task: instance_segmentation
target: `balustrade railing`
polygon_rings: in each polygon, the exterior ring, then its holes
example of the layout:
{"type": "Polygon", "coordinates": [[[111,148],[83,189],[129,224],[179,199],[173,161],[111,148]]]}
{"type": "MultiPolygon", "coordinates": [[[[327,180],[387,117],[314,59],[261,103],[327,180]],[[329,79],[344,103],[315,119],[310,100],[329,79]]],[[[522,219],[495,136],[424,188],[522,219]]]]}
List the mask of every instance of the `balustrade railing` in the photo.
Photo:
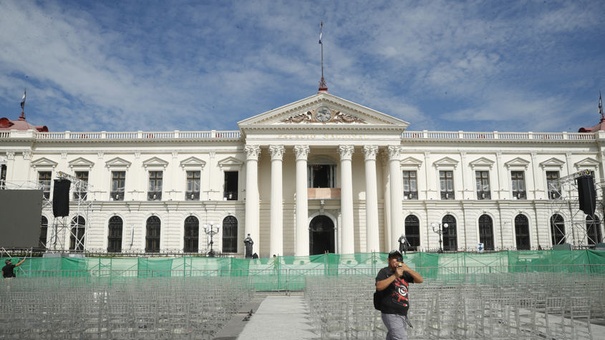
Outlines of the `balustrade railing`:
{"type": "Polygon", "coordinates": [[[439,131],[430,131],[424,130],[422,131],[407,131],[402,134],[402,139],[407,140],[411,139],[430,140],[506,140],[512,140],[516,141],[531,140],[546,140],[561,141],[565,140],[576,141],[591,141],[596,139],[596,135],[591,133],[547,132],[497,132],[499,131],[489,132],[439,131]]]}
{"type": "MultiPolygon", "coordinates": [[[[0,139],[19,138],[32,138],[38,140],[176,140],[199,139],[241,139],[241,131],[235,130],[219,131],[215,130],[205,131],[165,131],[149,132],[145,131],[127,132],[73,132],[69,131],[61,132],[12,131],[0,131],[0,139]]],[[[527,140],[554,141],[593,141],[597,139],[597,135],[592,133],[548,132],[475,132],[453,131],[406,131],[401,136],[403,140],[471,140],[475,141],[490,140],[522,141],[527,140]]]]}
{"type": "Polygon", "coordinates": [[[149,132],[145,131],[129,132],[108,132],[104,131],[98,132],[73,132],[69,131],[61,132],[6,131],[0,132],[0,139],[17,138],[31,138],[39,140],[133,140],[175,140],[198,139],[239,139],[241,136],[240,131],[219,131],[215,130],[207,131],[176,131],[153,131],[149,132]]]}

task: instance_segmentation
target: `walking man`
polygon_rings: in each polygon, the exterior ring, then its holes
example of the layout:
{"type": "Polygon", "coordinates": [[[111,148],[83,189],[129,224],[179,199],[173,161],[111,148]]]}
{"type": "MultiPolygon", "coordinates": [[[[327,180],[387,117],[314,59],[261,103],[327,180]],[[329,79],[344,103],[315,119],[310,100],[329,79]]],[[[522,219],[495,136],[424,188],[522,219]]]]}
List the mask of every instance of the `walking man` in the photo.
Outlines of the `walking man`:
{"type": "Polygon", "coordinates": [[[388,254],[388,266],[381,269],[378,273],[375,280],[376,290],[379,293],[381,317],[387,329],[387,335],[386,340],[407,340],[407,327],[412,325],[407,318],[407,314],[409,307],[409,283],[423,283],[423,277],[403,262],[403,257],[400,251],[394,250],[388,254]]]}

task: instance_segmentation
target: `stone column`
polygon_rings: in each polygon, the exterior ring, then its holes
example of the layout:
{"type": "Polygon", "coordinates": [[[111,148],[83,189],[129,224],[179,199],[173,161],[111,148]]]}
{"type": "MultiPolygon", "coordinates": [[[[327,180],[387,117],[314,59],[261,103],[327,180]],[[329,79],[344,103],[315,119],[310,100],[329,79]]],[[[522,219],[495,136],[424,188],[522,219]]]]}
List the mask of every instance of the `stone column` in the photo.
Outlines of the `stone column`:
{"type": "Polygon", "coordinates": [[[378,146],[364,146],[365,166],[366,194],[366,252],[380,252],[379,237],[378,203],[377,192],[376,158],[378,150],[378,146]]]}
{"type": "Polygon", "coordinates": [[[398,249],[397,241],[403,230],[402,203],[403,196],[402,187],[402,179],[400,159],[400,146],[388,146],[389,162],[390,190],[391,200],[390,198],[391,210],[390,208],[391,216],[391,223],[390,234],[391,236],[389,245],[390,249],[398,249]]]}
{"type": "MultiPolygon", "coordinates": [[[[258,183],[258,160],[261,150],[259,145],[245,145],[246,158],[246,191],[245,214],[245,235],[250,234],[251,238],[256,241],[256,252],[258,253],[260,249],[259,216],[260,206],[258,183]]],[[[239,243],[243,243],[243,239],[238,241],[239,243]]]]}
{"type": "Polygon", "coordinates": [[[382,165],[381,170],[384,181],[381,185],[381,190],[383,190],[383,221],[384,239],[381,248],[386,247],[387,253],[390,249],[391,239],[390,241],[391,217],[391,203],[390,186],[389,161],[388,150],[384,150],[379,154],[381,159],[382,165]]]}
{"type": "Polygon", "coordinates": [[[309,249],[309,230],[308,211],[307,158],[310,150],[308,145],[298,145],[294,147],[296,159],[296,227],[295,250],[295,256],[308,256],[310,252],[309,249]]]}
{"type": "Polygon", "coordinates": [[[270,207],[271,211],[270,246],[270,255],[283,255],[283,184],[282,175],[283,155],[285,149],[283,145],[271,145],[269,149],[271,156],[271,198],[270,207]]]}
{"type": "Polygon", "coordinates": [[[348,145],[341,145],[339,148],[341,171],[341,206],[342,224],[341,228],[342,242],[342,247],[339,253],[344,254],[353,254],[355,250],[354,225],[353,196],[352,161],[352,155],[354,151],[354,146],[348,145]]]}

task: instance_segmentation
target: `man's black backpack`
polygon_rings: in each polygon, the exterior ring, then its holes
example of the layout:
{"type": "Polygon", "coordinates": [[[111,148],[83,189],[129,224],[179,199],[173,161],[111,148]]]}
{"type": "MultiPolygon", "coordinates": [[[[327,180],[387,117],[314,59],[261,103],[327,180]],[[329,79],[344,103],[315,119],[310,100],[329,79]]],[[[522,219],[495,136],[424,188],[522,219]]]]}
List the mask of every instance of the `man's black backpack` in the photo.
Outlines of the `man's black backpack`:
{"type": "Polygon", "coordinates": [[[381,303],[384,296],[386,290],[382,290],[384,291],[375,291],[373,297],[373,301],[374,307],[375,309],[380,311],[381,309],[381,303]]]}

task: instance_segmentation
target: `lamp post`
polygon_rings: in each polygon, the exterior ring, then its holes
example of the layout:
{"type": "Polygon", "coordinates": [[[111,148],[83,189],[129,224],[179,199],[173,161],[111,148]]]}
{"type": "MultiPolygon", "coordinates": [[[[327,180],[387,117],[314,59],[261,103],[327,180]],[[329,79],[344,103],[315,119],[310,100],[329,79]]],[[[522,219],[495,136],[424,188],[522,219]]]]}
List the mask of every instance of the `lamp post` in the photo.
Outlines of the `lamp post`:
{"type": "Polygon", "coordinates": [[[443,253],[442,242],[442,238],[443,230],[448,228],[449,227],[448,223],[431,223],[432,230],[439,235],[439,248],[438,252],[441,253],[443,253]]]}
{"type": "Polygon", "coordinates": [[[209,257],[214,257],[215,254],[213,248],[213,236],[217,234],[219,232],[220,226],[216,225],[212,222],[209,223],[204,225],[204,232],[208,235],[210,236],[210,251],[207,253],[209,257]]]}

